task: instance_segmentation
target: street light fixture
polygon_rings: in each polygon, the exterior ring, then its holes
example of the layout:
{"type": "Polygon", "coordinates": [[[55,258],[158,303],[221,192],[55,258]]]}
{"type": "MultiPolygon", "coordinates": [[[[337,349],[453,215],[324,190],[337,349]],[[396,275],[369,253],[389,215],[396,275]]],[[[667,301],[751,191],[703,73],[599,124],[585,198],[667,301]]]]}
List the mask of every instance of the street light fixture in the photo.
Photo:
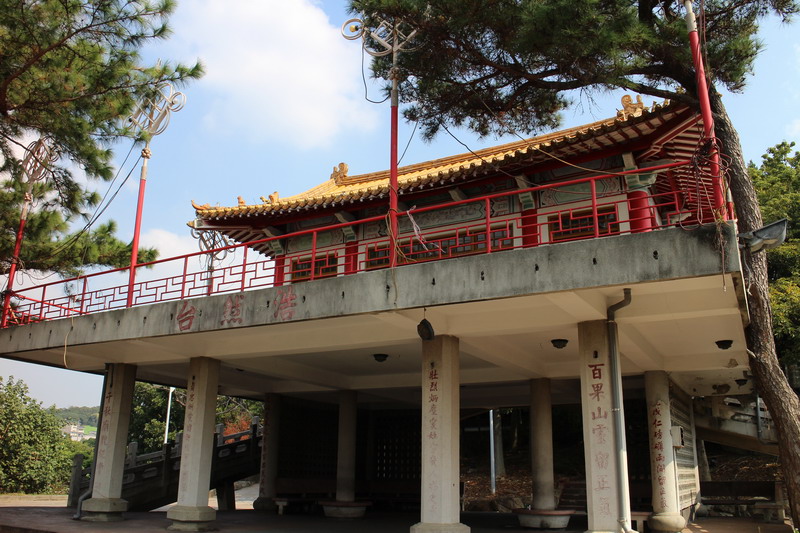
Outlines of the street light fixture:
{"type": "Polygon", "coordinates": [[[131,262],[126,306],[130,307],[133,303],[133,288],[135,281],[135,273],[138,257],[138,248],[145,189],[146,185],[148,161],[151,156],[150,145],[151,138],[164,132],[169,123],[170,113],[180,111],[185,104],[186,98],[183,93],[175,91],[170,83],[163,83],[158,88],[157,94],[152,98],[145,98],[136,107],[129,120],[147,140],[141,154],[143,161],[141,171],[134,232],[132,245],[131,262]]]}
{"type": "Polygon", "coordinates": [[[26,150],[26,154],[22,162],[23,173],[25,177],[26,189],[20,217],[20,222],[17,233],[14,250],[8,275],[7,287],[4,298],[2,317],[0,321],[0,327],[5,328],[8,323],[14,278],[15,278],[20,260],[19,256],[28,214],[32,203],[32,195],[34,183],[44,178],[46,171],[50,171],[51,166],[60,156],[45,136],[38,140],[30,144],[26,150]]]}
{"type": "Polygon", "coordinates": [[[172,400],[173,394],[176,388],[170,385],[168,396],[168,403],[167,407],[165,429],[163,443],[165,446],[168,442],[169,427],[170,421],[172,400]]]}
{"type": "Polygon", "coordinates": [[[413,50],[409,44],[417,34],[417,30],[409,28],[406,24],[396,21],[391,22],[378,18],[374,21],[378,24],[372,29],[368,28],[360,18],[353,18],[344,23],[341,30],[343,37],[349,40],[361,39],[363,50],[373,57],[381,57],[392,53],[392,67],[389,73],[389,79],[392,83],[391,92],[391,132],[389,198],[389,238],[390,242],[389,259],[389,267],[395,267],[397,262],[397,248],[398,226],[397,218],[398,206],[398,140],[398,94],[399,72],[397,65],[398,56],[400,52],[413,50]]]}

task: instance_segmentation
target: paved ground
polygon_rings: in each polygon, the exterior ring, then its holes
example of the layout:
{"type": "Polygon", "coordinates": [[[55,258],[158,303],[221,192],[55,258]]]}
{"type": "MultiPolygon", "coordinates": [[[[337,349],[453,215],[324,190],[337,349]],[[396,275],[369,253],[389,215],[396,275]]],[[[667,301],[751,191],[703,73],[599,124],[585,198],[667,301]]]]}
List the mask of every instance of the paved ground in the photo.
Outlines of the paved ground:
{"type": "MultiPolygon", "coordinates": [[[[419,513],[368,513],[365,518],[358,520],[341,520],[327,519],[321,516],[294,515],[276,516],[249,510],[217,513],[217,529],[225,533],[249,533],[256,532],[279,533],[407,533],[411,525],[418,521],[419,513]]],[[[10,502],[0,502],[0,533],[163,533],[169,524],[165,512],[126,513],[126,521],[107,523],[94,523],[72,520],[74,510],[61,507],[44,507],[33,501],[33,506],[7,506],[10,502]]],[[[768,524],[747,519],[725,518],[703,518],[689,525],[682,533],[793,533],[790,525],[768,524]]],[[[513,515],[494,513],[464,513],[461,521],[470,526],[473,533],[507,533],[511,531],[522,531],[513,515]]],[[[586,527],[585,518],[581,524],[580,518],[570,523],[569,531],[584,531],[586,527]]]]}
{"type": "MultiPolygon", "coordinates": [[[[74,520],[75,509],[66,509],[66,496],[16,496],[0,495],[0,533],[163,533],[171,522],[166,519],[166,507],[153,512],[125,513],[126,521],[107,523],[94,523],[74,520]]],[[[371,511],[361,520],[343,520],[329,519],[316,515],[291,515],[279,516],[252,511],[252,501],[258,496],[258,485],[236,491],[236,512],[217,512],[217,530],[226,533],[408,533],[410,526],[419,521],[419,512],[384,513],[371,511]]],[[[684,529],[682,533],[792,533],[792,526],[785,524],[770,524],[742,518],[701,518],[684,529]]],[[[507,533],[511,531],[531,531],[520,528],[514,515],[495,513],[463,513],[462,522],[471,527],[472,533],[507,533]]],[[[586,531],[586,516],[572,518],[568,531],[586,531]]],[[[209,504],[216,508],[216,500],[211,498],[209,504]]]]}

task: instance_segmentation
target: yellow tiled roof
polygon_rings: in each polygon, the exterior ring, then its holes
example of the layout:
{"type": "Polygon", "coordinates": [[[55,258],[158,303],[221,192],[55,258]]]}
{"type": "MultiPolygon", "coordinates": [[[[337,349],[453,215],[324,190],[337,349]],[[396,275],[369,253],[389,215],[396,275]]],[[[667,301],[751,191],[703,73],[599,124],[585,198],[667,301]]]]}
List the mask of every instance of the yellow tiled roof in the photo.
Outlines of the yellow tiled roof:
{"type": "MultiPolygon", "coordinates": [[[[666,102],[662,104],[655,104],[649,110],[640,105],[635,112],[619,112],[616,117],[598,121],[589,124],[481,150],[402,167],[398,171],[398,187],[401,192],[426,186],[470,172],[493,169],[498,162],[537,153],[566,144],[583,141],[618,129],[641,117],[647,117],[675,106],[666,102]]],[[[204,219],[221,219],[264,214],[275,214],[345,204],[355,201],[388,195],[389,170],[353,176],[346,176],[347,167],[342,162],[327,181],[305,192],[281,199],[276,192],[268,198],[262,197],[262,204],[247,205],[240,196],[238,206],[225,207],[191,204],[195,207],[197,217],[204,219]]]]}

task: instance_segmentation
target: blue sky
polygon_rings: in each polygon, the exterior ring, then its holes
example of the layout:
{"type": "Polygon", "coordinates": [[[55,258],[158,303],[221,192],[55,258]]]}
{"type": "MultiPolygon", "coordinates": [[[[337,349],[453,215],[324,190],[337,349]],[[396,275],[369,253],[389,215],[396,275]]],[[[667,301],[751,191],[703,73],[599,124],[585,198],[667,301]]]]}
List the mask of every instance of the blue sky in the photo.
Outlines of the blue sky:
{"type": "MultiPolygon", "coordinates": [[[[346,161],[352,175],[389,168],[389,103],[377,105],[365,101],[360,44],[341,38],[340,26],[348,17],[345,0],[183,0],[171,20],[173,37],[147,49],[148,57],[192,62],[200,57],[208,72],[202,80],[182,89],[188,98],[185,107],[173,116],[167,130],[153,140],[142,226],[142,245],[158,247],[163,258],[198,250],[185,224],[194,217],[190,202],[235,205],[239,195],[252,204],[277,190],[282,197],[297,194],[328,179],[334,166],[346,161]]],[[[783,140],[800,141],[800,30],[771,19],[762,25],[761,38],[766,45],[744,94],[726,95],[725,104],[741,136],[746,160],[758,161],[767,148],[783,140]]],[[[49,406],[98,405],[100,396],[100,377],[0,360],[0,376],[14,375],[28,383],[32,396],[49,406]]],[[[400,123],[400,151],[411,138],[403,165],[467,151],[446,133],[428,144],[412,134],[413,126],[400,123]]],[[[139,168],[135,169],[106,214],[117,222],[121,239],[132,238],[139,168]]],[[[564,113],[565,128],[613,116],[621,94],[599,95],[594,106],[584,103],[564,113]]],[[[473,150],[504,141],[496,138],[481,139],[460,130],[455,135],[473,150]]],[[[383,99],[378,85],[366,80],[371,99],[383,99]]],[[[131,144],[121,143],[115,150],[123,157],[131,144]]],[[[129,161],[122,169],[122,177],[132,169],[129,161]]]]}

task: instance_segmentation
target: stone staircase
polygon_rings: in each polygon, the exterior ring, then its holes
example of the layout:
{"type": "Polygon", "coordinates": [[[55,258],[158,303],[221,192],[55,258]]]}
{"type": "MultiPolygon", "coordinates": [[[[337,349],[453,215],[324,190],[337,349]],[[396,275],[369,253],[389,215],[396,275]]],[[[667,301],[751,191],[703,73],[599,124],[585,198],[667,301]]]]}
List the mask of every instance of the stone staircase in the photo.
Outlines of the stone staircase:
{"type": "Polygon", "coordinates": [[[585,479],[570,479],[563,488],[560,497],[558,505],[558,509],[573,510],[581,512],[586,512],[587,508],[587,489],[585,479]]]}
{"type": "MultiPolygon", "coordinates": [[[[129,502],[128,511],[148,511],[175,502],[177,498],[181,456],[181,434],[174,445],[166,445],[161,451],[148,454],[137,454],[136,442],[129,445],[123,479],[122,498],[129,502]]],[[[260,468],[261,446],[262,440],[258,423],[258,417],[255,417],[249,431],[222,436],[222,428],[218,426],[215,441],[215,450],[212,466],[210,489],[232,494],[233,482],[258,474],[260,468]]],[[[67,503],[69,508],[77,506],[79,496],[88,490],[90,483],[90,471],[81,471],[82,455],[80,460],[75,461],[77,471],[74,470],[67,503]]]]}

